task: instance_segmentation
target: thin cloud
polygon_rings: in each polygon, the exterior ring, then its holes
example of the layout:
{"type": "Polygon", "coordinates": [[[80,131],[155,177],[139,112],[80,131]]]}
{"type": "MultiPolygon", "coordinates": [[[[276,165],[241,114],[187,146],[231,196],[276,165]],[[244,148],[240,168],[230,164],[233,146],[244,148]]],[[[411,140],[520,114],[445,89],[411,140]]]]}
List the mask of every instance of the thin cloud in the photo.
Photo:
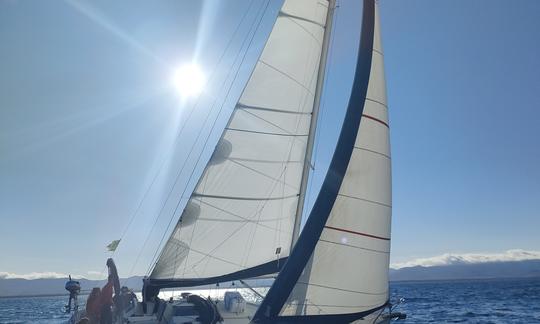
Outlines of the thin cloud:
{"type": "MultiPolygon", "coordinates": [[[[48,279],[63,278],[67,278],[68,276],[69,275],[61,273],[53,272],[33,272],[26,274],[20,274],[5,272],[0,272],[0,279],[25,279],[29,280],[38,279],[48,279]]],[[[79,276],[71,276],[74,277],[81,277],[79,276]]]]}
{"type": "Polygon", "coordinates": [[[96,271],[92,270],[91,271],[87,271],[87,274],[90,275],[98,275],[102,276],[103,274],[104,273],[100,271],[96,271]]]}
{"type": "Polygon", "coordinates": [[[472,264],[492,262],[506,262],[532,260],[540,260],[540,251],[529,251],[518,249],[514,249],[499,253],[487,253],[483,254],[467,253],[463,254],[451,253],[447,253],[442,255],[426,258],[420,258],[405,262],[392,264],[391,268],[396,269],[419,266],[427,267],[438,266],[442,266],[456,264],[472,264]]]}

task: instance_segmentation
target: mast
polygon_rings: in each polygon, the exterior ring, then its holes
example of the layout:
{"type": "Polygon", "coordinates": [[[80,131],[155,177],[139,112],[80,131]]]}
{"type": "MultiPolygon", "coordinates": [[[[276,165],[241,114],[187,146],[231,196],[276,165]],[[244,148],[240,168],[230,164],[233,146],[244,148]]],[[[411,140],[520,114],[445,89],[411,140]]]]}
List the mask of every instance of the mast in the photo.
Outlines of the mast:
{"type": "Polygon", "coordinates": [[[327,57],[332,26],[334,12],[336,4],[336,0],[328,0],[328,8],[323,39],[323,43],[322,48],[318,71],[318,75],[315,94],[310,126],[307,142],[307,146],[304,161],[304,165],[300,188],[300,192],[293,230],[293,236],[291,244],[291,251],[294,246],[299,236],[306,194],[310,171],[312,165],[311,161],[312,157],[319,111],[325,74],[327,57]]]}

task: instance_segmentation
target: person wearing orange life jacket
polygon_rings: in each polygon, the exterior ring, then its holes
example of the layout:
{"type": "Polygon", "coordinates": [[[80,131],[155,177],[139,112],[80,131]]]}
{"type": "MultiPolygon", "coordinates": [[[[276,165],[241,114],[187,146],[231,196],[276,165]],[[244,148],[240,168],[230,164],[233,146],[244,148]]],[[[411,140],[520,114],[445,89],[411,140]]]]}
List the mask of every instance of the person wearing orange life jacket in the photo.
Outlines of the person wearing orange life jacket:
{"type": "Polygon", "coordinates": [[[99,287],[93,288],[87,300],[86,307],[86,313],[89,319],[91,324],[108,324],[112,323],[112,313],[113,297],[112,299],[113,291],[113,283],[112,276],[109,276],[108,281],[103,288],[100,289],[99,287]]]}

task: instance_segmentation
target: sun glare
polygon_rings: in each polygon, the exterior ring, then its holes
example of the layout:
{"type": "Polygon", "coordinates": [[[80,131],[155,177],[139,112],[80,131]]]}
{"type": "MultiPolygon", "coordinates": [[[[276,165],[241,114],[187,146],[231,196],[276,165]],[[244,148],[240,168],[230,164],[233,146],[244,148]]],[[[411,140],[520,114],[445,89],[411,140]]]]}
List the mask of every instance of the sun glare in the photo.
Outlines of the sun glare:
{"type": "Polygon", "coordinates": [[[203,89],[205,81],[204,73],[201,70],[196,64],[187,64],[182,66],[181,66],[174,71],[173,80],[174,85],[181,97],[186,98],[198,95],[203,89]]]}

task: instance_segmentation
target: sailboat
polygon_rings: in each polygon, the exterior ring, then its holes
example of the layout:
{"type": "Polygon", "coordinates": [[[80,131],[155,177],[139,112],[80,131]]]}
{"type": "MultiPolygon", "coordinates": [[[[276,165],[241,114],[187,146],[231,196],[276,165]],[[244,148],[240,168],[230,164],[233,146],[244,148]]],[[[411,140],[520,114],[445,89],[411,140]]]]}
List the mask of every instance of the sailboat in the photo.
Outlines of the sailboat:
{"type": "Polygon", "coordinates": [[[350,97],[340,134],[328,171],[304,226],[302,220],[327,60],[335,5],[335,0],[284,0],[264,48],[217,144],[175,227],[154,264],[151,273],[144,281],[142,301],[130,310],[123,309],[118,322],[130,323],[386,323],[404,315],[391,312],[388,277],[390,248],[391,206],[391,169],[388,116],[379,20],[375,0],[364,0],[358,54],[350,97]],[[259,304],[247,303],[240,294],[225,294],[224,301],[186,293],[180,299],[162,300],[158,296],[161,289],[185,289],[206,285],[248,280],[255,278],[275,278],[259,304]]]}

